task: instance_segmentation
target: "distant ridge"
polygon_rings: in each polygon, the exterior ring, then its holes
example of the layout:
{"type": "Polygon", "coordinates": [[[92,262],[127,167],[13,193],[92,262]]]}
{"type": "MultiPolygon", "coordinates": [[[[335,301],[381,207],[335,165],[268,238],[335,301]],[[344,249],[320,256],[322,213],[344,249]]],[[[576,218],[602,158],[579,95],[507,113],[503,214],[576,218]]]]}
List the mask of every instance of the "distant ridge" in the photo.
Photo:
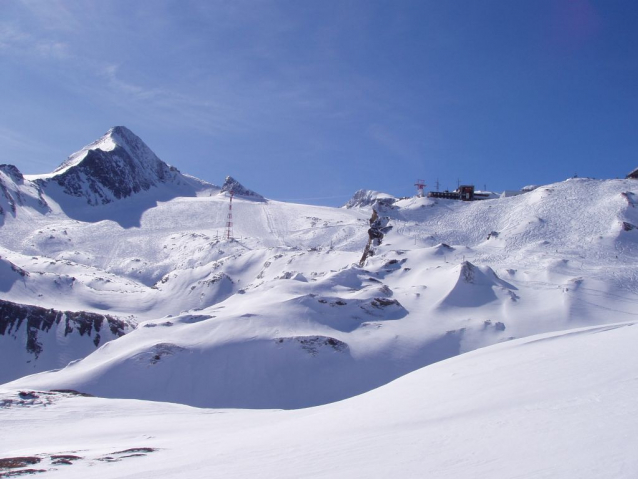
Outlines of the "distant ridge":
{"type": "Polygon", "coordinates": [[[384,193],[372,190],[360,189],[353,195],[343,207],[348,208],[364,207],[373,205],[378,199],[388,198],[391,199],[395,199],[395,197],[389,194],[384,193]]]}
{"type": "Polygon", "coordinates": [[[224,193],[232,191],[235,195],[246,197],[259,200],[266,200],[263,196],[245,187],[231,176],[227,176],[223,185],[221,189],[221,193],[224,193]]]}

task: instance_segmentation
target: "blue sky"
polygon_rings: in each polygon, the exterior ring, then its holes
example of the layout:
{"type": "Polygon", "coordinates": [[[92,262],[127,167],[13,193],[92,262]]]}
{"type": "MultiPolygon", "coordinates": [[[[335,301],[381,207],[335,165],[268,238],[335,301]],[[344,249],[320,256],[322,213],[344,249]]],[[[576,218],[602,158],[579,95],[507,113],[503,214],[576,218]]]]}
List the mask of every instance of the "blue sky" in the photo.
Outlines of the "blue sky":
{"type": "Polygon", "coordinates": [[[441,188],[455,188],[458,180],[497,191],[563,180],[575,174],[599,178],[621,177],[638,165],[638,3],[634,0],[415,0],[293,0],[208,1],[197,0],[0,0],[0,163],[14,163],[25,173],[49,173],[71,153],[100,136],[113,125],[125,125],[141,137],[162,159],[183,171],[219,185],[228,174],[269,198],[340,206],[359,187],[401,195],[412,194],[415,179],[425,179],[429,189],[439,179],[441,188]]]}

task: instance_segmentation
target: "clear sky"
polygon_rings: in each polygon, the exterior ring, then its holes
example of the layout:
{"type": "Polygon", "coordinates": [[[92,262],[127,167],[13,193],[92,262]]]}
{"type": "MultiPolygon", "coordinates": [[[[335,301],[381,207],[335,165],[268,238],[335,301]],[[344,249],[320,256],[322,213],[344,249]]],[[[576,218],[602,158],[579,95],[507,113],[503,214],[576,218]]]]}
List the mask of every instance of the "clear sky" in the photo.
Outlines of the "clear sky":
{"type": "Polygon", "coordinates": [[[415,180],[424,178],[430,190],[438,178],[441,189],[455,189],[458,180],[497,191],[563,180],[575,174],[598,178],[622,177],[638,165],[638,1],[632,0],[107,0],[0,0],[0,163],[13,163],[27,174],[50,172],[73,152],[105,133],[111,126],[124,125],[140,136],[163,160],[185,172],[219,185],[227,174],[269,198],[330,205],[342,205],[357,188],[369,188],[397,195],[412,195],[415,180]]]}

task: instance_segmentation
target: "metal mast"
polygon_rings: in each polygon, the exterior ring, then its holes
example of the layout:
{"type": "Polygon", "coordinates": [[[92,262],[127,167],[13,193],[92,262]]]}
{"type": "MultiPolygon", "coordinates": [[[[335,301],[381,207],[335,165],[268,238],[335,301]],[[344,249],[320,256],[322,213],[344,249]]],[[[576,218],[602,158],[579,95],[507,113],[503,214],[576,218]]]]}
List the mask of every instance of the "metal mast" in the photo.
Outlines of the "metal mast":
{"type": "Polygon", "coordinates": [[[229,211],[228,211],[226,227],[227,227],[227,232],[226,239],[230,241],[231,240],[233,239],[233,225],[232,206],[232,202],[234,194],[234,193],[231,189],[230,194],[229,211]]]}

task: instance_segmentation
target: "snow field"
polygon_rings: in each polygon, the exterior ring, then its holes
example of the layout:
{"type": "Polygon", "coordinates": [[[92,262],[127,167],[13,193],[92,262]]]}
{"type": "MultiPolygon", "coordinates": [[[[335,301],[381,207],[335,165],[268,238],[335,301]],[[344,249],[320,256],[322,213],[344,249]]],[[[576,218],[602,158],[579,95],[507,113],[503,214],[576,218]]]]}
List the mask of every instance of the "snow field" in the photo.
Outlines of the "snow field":
{"type": "Polygon", "coordinates": [[[542,335],[485,348],[428,366],[366,394],[320,407],[290,411],[270,411],[197,409],[179,405],[141,401],[55,396],[45,408],[46,396],[20,402],[15,391],[2,392],[4,433],[0,441],[3,457],[38,455],[42,460],[36,467],[47,471],[41,477],[149,477],[168,478],[194,474],[209,477],[380,477],[503,478],[559,477],[568,479],[631,478],[638,473],[636,430],[638,419],[635,399],[638,389],[633,359],[638,330],[632,322],[542,335]],[[128,448],[156,448],[155,452],[110,462],[103,459],[128,448]],[[74,454],[80,458],[71,465],[51,466],[49,456],[56,454],[74,454]]]}
{"type": "MultiPolygon", "coordinates": [[[[221,240],[229,200],[222,195],[181,198],[159,203],[142,214],[139,227],[125,228],[115,221],[79,222],[46,216],[30,227],[34,234],[70,236],[74,254],[52,248],[33,258],[5,248],[6,257],[20,268],[37,273],[14,283],[5,295],[13,301],[110,313],[172,326],[144,327],[67,369],[17,382],[35,388],[75,389],[105,396],[167,400],[200,406],[297,408],[333,401],[359,394],[421,367],[487,345],[540,333],[635,319],[638,309],[635,264],[635,231],[624,231],[618,224],[634,221],[634,208],[626,195],[633,183],[626,181],[569,180],[516,197],[471,203],[416,198],[398,201],[397,206],[383,211],[393,227],[363,269],[356,266],[365,243],[369,209],[336,209],[234,199],[235,243],[221,240]],[[198,316],[197,325],[179,318],[198,316]]],[[[42,362],[37,369],[59,368],[60,359],[51,364],[42,362]]]]}
{"type": "Polygon", "coordinates": [[[47,477],[274,477],[601,478],[637,477],[634,350],[638,332],[637,223],[635,181],[575,179],[541,187],[519,196],[468,203],[424,198],[395,199],[381,193],[361,190],[344,209],[316,207],[238,196],[233,199],[234,241],[225,238],[229,199],[224,190],[249,191],[229,177],[222,188],[182,174],[160,161],[140,139],[121,126],[76,154],[51,175],[24,178],[14,167],[0,167],[0,360],[4,364],[0,397],[0,476],[23,455],[26,462],[12,471],[22,475],[29,466],[47,477]],[[387,198],[375,207],[391,228],[362,267],[358,263],[366,243],[373,197],[387,198]],[[98,325],[106,314],[118,317],[113,328],[98,325]],[[103,397],[91,398],[49,390],[75,390],[103,397]]]}

